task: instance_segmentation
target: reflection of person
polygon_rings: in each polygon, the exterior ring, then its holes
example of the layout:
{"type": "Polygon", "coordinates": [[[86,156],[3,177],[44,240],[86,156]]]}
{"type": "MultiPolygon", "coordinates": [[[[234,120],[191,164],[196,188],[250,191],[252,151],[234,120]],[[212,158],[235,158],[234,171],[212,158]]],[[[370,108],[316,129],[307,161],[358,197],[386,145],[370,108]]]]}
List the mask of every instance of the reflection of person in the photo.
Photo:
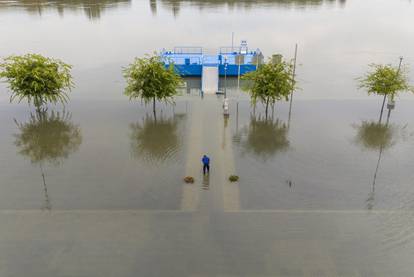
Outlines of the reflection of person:
{"type": "Polygon", "coordinates": [[[204,155],[202,159],[203,167],[203,174],[206,174],[206,172],[209,173],[209,169],[210,169],[209,165],[210,161],[209,157],[206,155],[204,155]]]}
{"type": "Polygon", "coordinates": [[[203,178],[202,184],[204,185],[201,187],[205,190],[209,190],[209,175],[204,175],[203,178]]]}

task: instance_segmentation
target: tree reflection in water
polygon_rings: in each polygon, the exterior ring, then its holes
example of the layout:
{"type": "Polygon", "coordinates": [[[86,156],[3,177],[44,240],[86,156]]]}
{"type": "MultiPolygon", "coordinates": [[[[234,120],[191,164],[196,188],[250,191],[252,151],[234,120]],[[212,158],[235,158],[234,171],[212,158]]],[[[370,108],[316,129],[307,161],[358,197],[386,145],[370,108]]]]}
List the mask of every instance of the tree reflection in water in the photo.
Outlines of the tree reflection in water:
{"type": "Polygon", "coordinates": [[[290,147],[290,143],[287,137],[288,133],[288,125],[278,119],[275,120],[252,116],[248,127],[242,128],[240,132],[233,137],[234,142],[242,148],[243,153],[248,153],[263,160],[266,160],[272,157],[279,152],[285,151],[290,147]]]}
{"type": "Polygon", "coordinates": [[[357,130],[356,143],[360,145],[364,148],[370,150],[379,150],[378,158],[372,181],[371,191],[366,201],[366,205],[367,209],[373,209],[375,202],[375,190],[377,177],[382,157],[383,151],[392,147],[397,141],[399,137],[405,138],[406,134],[406,126],[402,127],[402,128],[395,125],[390,125],[389,122],[392,108],[389,108],[387,119],[386,123],[384,124],[379,121],[364,121],[359,125],[354,126],[357,130]]]}
{"type": "Polygon", "coordinates": [[[356,142],[360,145],[367,149],[372,150],[379,150],[379,154],[378,159],[375,170],[372,183],[371,190],[366,201],[366,206],[369,210],[373,209],[375,202],[375,188],[377,176],[382,156],[383,150],[391,147],[395,143],[393,134],[394,134],[395,127],[388,125],[388,119],[386,125],[376,121],[364,121],[358,126],[356,126],[357,130],[356,142]]]}
{"type": "Polygon", "coordinates": [[[49,163],[53,165],[58,165],[72,153],[77,151],[82,141],[81,131],[79,127],[71,122],[71,114],[64,111],[60,112],[41,110],[31,114],[29,122],[19,123],[16,119],[15,121],[20,133],[15,135],[15,146],[19,149],[18,153],[23,156],[29,158],[32,163],[39,165],[43,181],[45,197],[45,209],[51,209],[50,200],[48,194],[44,169],[44,164],[49,163]]]}
{"type": "Polygon", "coordinates": [[[141,122],[130,124],[131,152],[134,158],[141,159],[150,163],[160,163],[174,159],[181,146],[180,136],[178,133],[178,124],[184,119],[185,115],[175,115],[170,118],[163,117],[155,119],[153,117],[146,115],[141,122]]]}
{"type": "Polygon", "coordinates": [[[374,150],[385,149],[391,147],[395,142],[393,139],[393,134],[395,131],[395,127],[391,125],[385,124],[380,123],[376,121],[363,121],[361,124],[356,126],[357,131],[356,140],[357,143],[365,148],[370,150],[374,150]]]}
{"type": "Polygon", "coordinates": [[[285,8],[300,8],[315,7],[339,3],[341,7],[344,7],[346,3],[346,0],[254,0],[256,1],[248,0],[157,0],[149,0],[151,11],[156,15],[158,3],[168,8],[172,11],[174,16],[178,16],[182,7],[189,5],[200,9],[209,8],[218,8],[223,7],[238,8],[251,9],[257,7],[273,7],[273,6],[285,8]]]}
{"type": "Polygon", "coordinates": [[[0,1],[0,8],[20,7],[26,9],[30,13],[36,13],[41,16],[43,12],[49,9],[56,9],[61,16],[63,16],[66,10],[75,12],[79,10],[83,10],[88,18],[92,20],[99,19],[105,10],[114,8],[121,5],[130,5],[132,0],[12,0],[10,1],[0,1]]]}

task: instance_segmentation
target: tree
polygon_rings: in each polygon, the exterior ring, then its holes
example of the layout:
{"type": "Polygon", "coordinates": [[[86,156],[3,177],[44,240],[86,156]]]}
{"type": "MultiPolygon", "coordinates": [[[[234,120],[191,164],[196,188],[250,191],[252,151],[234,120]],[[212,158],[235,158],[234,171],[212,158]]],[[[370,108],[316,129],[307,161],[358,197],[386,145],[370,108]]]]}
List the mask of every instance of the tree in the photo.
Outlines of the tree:
{"type": "Polygon", "coordinates": [[[259,101],[263,103],[266,108],[265,112],[267,117],[269,104],[274,105],[276,101],[283,99],[288,101],[291,93],[296,87],[296,83],[293,76],[293,65],[284,61],[276,62],[269,61],[269,62],[259,66],[257,70],[247,73],[241,79],[248,80],[249,85],[244,89],[247,89],[251,96],[252,101],[254,105],[259,101]]]}
{"type": "Polygon", "coordinates": [[[71,66],[57,59],[48,58],[37,54],[28,54],[21,56],[8,56],[0,65],[0,79],[5,79],[12,93],[10,100],[18,99],[19,102],[25,99],[31,104],[33,104],[39,112],[42,106],[49,102],[54,103],[60,102],[65,103],[68,98],[66,91],[70,91],[73,86],[72,77],[70,73],[71,66]]]}
{"type": "Polygon", "coordinates": [[[182,82],[181,78],[174,70],[173,66],[166,68],[160,57],[157,55],[149,56],[142,58],[136,58],[134,62],[124,69],[124,76],[128,85],[125,89],[125,95],[129,96],[130,99],[141,98],[147,105],[152,99],[153,105],[154,118],[156,115],[156,101],[164,101],[168,103],[173,102],[173,98],[177,93],[178,88],[182,82]]]}
{"type": "Polygon", "coordinates": [[[401,67],[402,58],[401,57],[399,67],[395,67],[391,65],[373,64],[370,65],[371,70],[362,77],[358,78],[359,82],[359,87],[367,89],[368,94],[375,94],[383,96],[383,101],[380,114],[379,122],[381,122],[382,118],[385,101],[387,96],[393,101],[398,92],[403,91],[409,91],[414,89],[409,85],[406,68],[401,67]]]}

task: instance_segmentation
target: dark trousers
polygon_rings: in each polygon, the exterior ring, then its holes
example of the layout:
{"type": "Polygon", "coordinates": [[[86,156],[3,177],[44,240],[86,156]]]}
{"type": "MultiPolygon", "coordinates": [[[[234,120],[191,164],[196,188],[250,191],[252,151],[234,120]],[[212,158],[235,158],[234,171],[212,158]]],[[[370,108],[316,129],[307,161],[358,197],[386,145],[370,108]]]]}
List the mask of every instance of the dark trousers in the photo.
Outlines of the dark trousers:
{"type": "Polygon", "coordinates": [[[203,167],[203,174],[206,174],[206,170],[208,174],[209,172],[209,168],[210,170],[209,164],[204,164],[203,167]]]}

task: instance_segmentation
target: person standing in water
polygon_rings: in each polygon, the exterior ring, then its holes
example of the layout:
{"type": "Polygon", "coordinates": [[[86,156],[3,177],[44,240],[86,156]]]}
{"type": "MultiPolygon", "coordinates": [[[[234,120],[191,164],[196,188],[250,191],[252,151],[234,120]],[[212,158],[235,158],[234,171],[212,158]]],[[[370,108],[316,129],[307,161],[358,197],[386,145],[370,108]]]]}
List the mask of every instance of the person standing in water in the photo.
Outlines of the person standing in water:
{"type": "Polygon", "coordinates": [[[206,172],[209,173],[210,165],[209,167],[210,162],[210,158],[206,155],[204,155],[202,159],[203,167],[203,173],[205,176],[206,172]]]}

